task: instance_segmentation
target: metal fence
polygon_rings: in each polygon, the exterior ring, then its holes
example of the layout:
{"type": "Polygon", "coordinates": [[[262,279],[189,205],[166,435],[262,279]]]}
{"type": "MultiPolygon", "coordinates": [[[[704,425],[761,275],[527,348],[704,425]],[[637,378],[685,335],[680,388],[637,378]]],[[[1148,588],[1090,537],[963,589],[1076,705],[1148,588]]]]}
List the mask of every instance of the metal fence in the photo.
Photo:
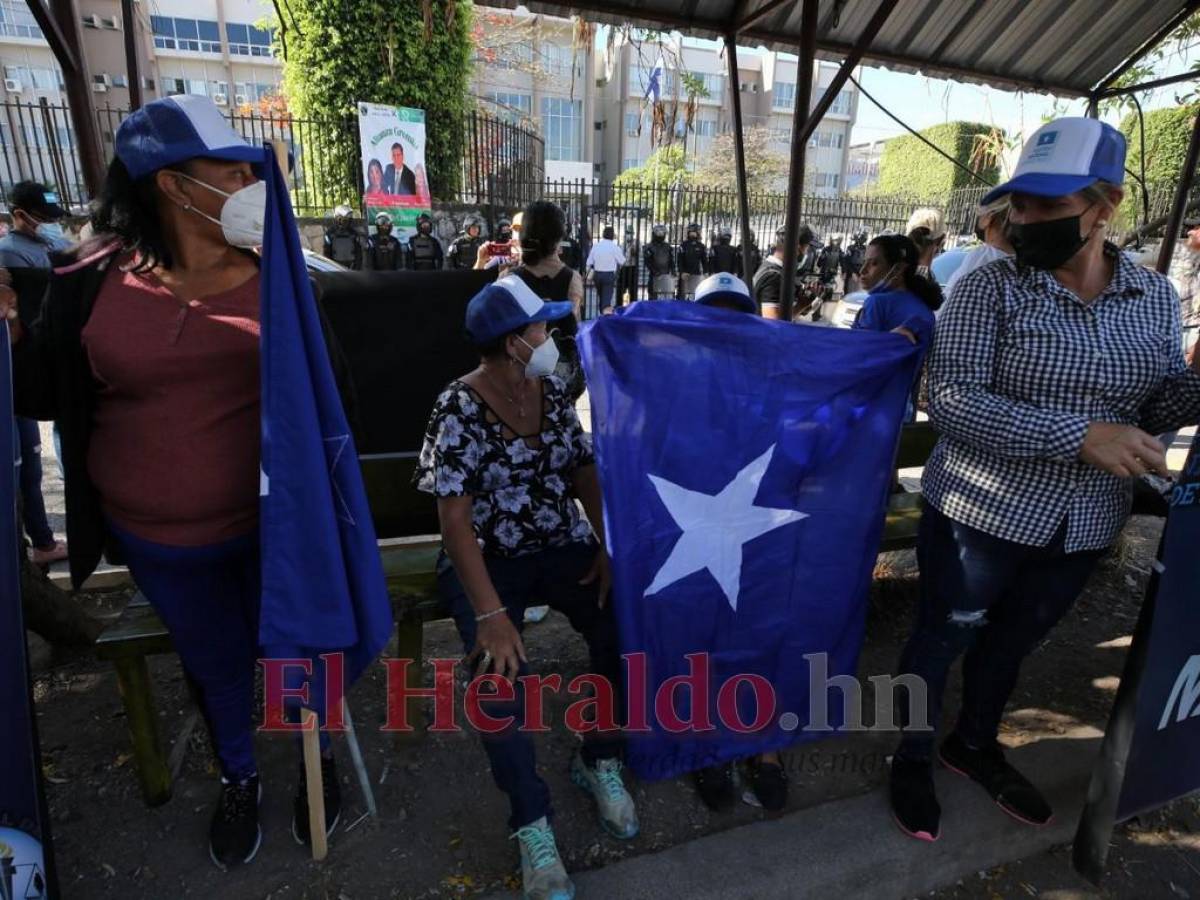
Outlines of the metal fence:
{"type": "MultiPolygon", "coordinates": [[[[741,242],[741,221],[737,192],[682,185],[624,185],[588,180],[547,180],[536,183],[511,186],[514,194],[551,200],[562,206],[573,226],[582,228],[586,236],[598,237],[604,225],[612,225],[619,236],[630,226],[639,240],[648,240],[653,224],[665,224],[670,242],[680,243],[689,224],[699,224],[704,242],[724,227],[732,230],[735,243],[741,242]]],[[[977,205],[986,187],[957,189],[948,196],[931,198],[899,197],[871,198],[804,196],[800,204],[802,219],[824,240],[833,235],[849,235],[861,231],[871,235],[903,229],[911,213],[920,206],[933,206],[943,210],[950,235],[972,233],[977,205]]],[[[776,231],[784,225],[788,203],[786,192],[752,192],[749,197],[750,228],[758,246],[765,250],[774,242],[776,231]]],[[[492,226],[500,216],[509,216],[523,205],[500,198],[489,204],[486,200],[478,204],[492,226]]]]}
{"type": "MultiPolygon", "coordinates": [[[[319,119],[233,110],[225,112],[232,128],[250,142],[283,141],[293,153],[294,167],[290,174],[293,206],[297,216],[323,216],[334,202],[361,196],[363,187],[358,164],[332,148],[339,142],[358,142],[357,118],[319,119]]],[[[48,103],[44,98],[39,103],[0,102],[0,199],[6,203],[12,185],[23,180],[36,180],[58,191],[65,206],[82,212],[89,201],[68,106],[48,103]]],[[[481,204],[495,197],[519,207],[534,198],[520,187],[541,181],[544,173],[543,140],[531,130],[472,110],[463,117],[464,147],[458,195],[436,199],[481,204]]],[[[112,157],[114,136],[128,109],[105,107],[95,110],[105,159],[112,157]]]]}

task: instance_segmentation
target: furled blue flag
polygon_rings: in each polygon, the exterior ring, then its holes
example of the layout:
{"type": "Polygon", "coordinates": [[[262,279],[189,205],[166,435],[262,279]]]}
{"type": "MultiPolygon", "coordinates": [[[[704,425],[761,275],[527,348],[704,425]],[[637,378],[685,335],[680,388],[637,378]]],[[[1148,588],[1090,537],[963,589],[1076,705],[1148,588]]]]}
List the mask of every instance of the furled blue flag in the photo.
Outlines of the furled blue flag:
{"type": "Polygon", "coordinates": [[[19,451],[13,404],[9,324],[0,318],[0,774],[0,857],[10,857],[11,872],[0,876],[11,883],[13,897],[42,897],[47,879],[54,880],[53,872],[47,869],[41,844],[49,842],[49,825],[41,782],[42,772],[30,685],[20,586],[20,556],[23,539],[17,517],[17,479],[15,462],[19,451]]]}
{"type": "Polygon", "coordinates": [[[268,656],[304,656],[343,651],[346,678],[353,681],[380,652],[390,637],[393,623],[383,570],[355,446],[338,391],[302,251],[285,180],[273,154],[266,150],[267,201],[261,274],[262,459],[261,494],[262,604],[260,618],[260,642],[268,656]]]}
{"type": "Polygon", "coordinates": [[[841,691],[828,691],[821,679],[855,672],[863,634],[866,600],[881,533],[899,430],[920,351],[899,335],[787,324],[732,311],[678,302],[643,302],[584,326],[579,341],[591,399],[593,437],[602,486],[607,536],[613,567],[613,593],[623,653],[645,663],[644,688],[630,660],[628,762],[641,778],[660,778],[827,735],[842,724],[841,691]],[[708,696],[681,685],[691,666],[688,654],[705,654],[708,696]],[[663,689],[672,687],[678,720],[663,714],[663,689]],[[760,703],[754,682],[772,687],[774,704],[760,703]],[[819,678],[810,686],[810,664],[819,678]]]}

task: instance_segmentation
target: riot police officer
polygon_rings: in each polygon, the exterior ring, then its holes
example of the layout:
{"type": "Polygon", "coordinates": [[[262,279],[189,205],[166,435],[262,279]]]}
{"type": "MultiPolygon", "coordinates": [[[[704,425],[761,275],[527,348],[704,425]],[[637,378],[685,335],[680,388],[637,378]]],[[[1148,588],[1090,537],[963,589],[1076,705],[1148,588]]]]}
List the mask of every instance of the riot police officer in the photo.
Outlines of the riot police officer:
{"type": "Polygon", "coordinates": [[[650,299],[672,299],[675,295],[676,256],[674,247],[666,241],[666,227],[661,224],[655,224],[652,229],[651,242],[644,247],[644,262],[647,272],[650,299]]]}
{"type": "Polygon", "coordinates": [[[409,238],[408,254],[409,268],[419,271],[440,270],[443,266],[443,253],[440,243],[432,234],[433,226],[433,219],[427,214],[423,213],[417,217],[417,233],[409,238]]]}
{"type": "Polygon", "coordinates": [[[732,245],[732,233],[730,228],[724,226],[718,231],[717,239],[711,246],[709,252],[709,273],[731,273],[742,277],[742,260],[741,255],[732,245]]]}
{"type": "Polygon", "coordinates": [[[368,239],[368,260],[369,268],[382,271],[393,271],[403,268],[403,248],[399,240],[393,236],[393,222],[391,216],[384,211],[376,216],[375,225],[376,229],[375,234],[368,239]]]}
{"type": "Polygon", "coordinates": [[[512,241],[513,235],[511,219],[506,217],[499,220],[497,224],[497,231],[495,241],[498,243],[508,243],[512,241]]]}
{"type": "Polygon", "coordinates": [[[625,262],[620,270],[617,289],[617,305],[623,305],[627,302],[631,303],[636,301],[638,296],[638,276],[639,244],[632,225],[626,225],[624,232],[623,250],[625,258],[625,262]]]}
{"type": "Polygon", "coordinates": [[[565,229],[564,236],[559,244],[559,256],[564,264],[578,272],[583,272],[583,262],[580,242],[576,239],[572,225],[569,219],[565,219],[565,229]]]}
{"type": "Polygon", "coordinates": [[[464,219],[464,229],[451,244],[448,255],[449,267],[455,269],[467,269],[472,268],[476,260],[479,248],[485,241],[482,232],[482,223],[478,216],[470,215],[464,219]]]}
{"type": "Polygon", "coordinates": [[[363,264],[362,241],[353,224],[353,211],[349,206],[340,205],[333,210],[332,222],[325,230],[323,243],[325,256],[349,269],[361,269],[363,264]]]}
{"type": "Polygon", "coordinates": [[[822,290],[822,300],[828,301],[832,299],[834,294],[834,285],[842,265],[843,253],[841,246],[841,236],[835,235],[830,237],[830,242],[821,250],[818,256],[816,267],[822,290]]]}
{"type": "Polygon", "coordinates": [[[708,272],[708,250],[700,239],[701,231],[700,226],[695,222],[687,224],[685,240],[679,245],[678,256],[678,266],[680,274],[679,285],[679,299],[692,299],[696,287],[708,272]]]}
{"type": "Polygon", "coordinates": [[[841,264],[843,279],[843,295],[859,289],[859,278],[865,259],[867,233],[861,231],[854,234],[852,243],[842,257],[841,264]]]}

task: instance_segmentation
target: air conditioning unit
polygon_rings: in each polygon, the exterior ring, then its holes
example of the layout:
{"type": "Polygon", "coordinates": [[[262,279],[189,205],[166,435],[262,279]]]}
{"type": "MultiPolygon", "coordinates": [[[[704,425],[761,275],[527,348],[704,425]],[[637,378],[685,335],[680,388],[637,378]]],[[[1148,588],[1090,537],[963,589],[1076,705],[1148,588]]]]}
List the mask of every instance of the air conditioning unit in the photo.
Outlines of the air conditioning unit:
{"type": "Polygon", "coordinates": [[[227,95],[223,94],[213,94],[212,99],[215,105],[222,106],[227,105],[228,100],[227,95]]]}
{"type": "Polygon", "coordinates": [[[19,80],[6,78],[4,81],[4,86],[6,91],[12,93],[21,93],[23,90],[23,85],[19,80]]]}
{"type": "Polygon", "coordinates": [[[122,27],[122,19],[118,16],[113,16],[109,18],[102,20],[104,27],[114,30],[120,31],[122,27]]]}
{"type": "Polygon", "coordinates": [[[87,14],[82,17],[82,21],[85,27],[89,27],[98,29],[101,28],[101,17],[96,14],[87,14]]]}
{"type": "Polygon", "coordinates": [[[99,82],[93,82],[92,86],[92,90],[99,93],[108,92],[109,88],[107,84],[99,82]]]}
{"type": "Polygon", "coordinates": [[[236,94],[234,99],[235,105],[240,106],[246,105],[248,102],[248,97],[243,94],[236,94]]]}

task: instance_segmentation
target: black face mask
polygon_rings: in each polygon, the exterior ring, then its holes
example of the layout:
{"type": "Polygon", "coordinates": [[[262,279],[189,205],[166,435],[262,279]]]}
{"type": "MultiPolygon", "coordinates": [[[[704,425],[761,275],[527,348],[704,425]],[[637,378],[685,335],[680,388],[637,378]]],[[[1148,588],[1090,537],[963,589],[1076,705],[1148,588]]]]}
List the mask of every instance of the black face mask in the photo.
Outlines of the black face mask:
{"type": "Polygon", "coordinates": [[[986,233],[983,228],[976,225],[974,232],[977,239],[982,242],[985,242],[986,238],[986,233]]]}
{"type": "Polygon", "coordinates": [[[1013,247],[1017,262],[1021,265],[1047,270],[1057,269],[1071,259],[1087,242],[1088,238],[1081,236],[1081,214],[1042,222],[1023,224],[1009,223],[1006,228],[1009,241],[1013,247]]]}

